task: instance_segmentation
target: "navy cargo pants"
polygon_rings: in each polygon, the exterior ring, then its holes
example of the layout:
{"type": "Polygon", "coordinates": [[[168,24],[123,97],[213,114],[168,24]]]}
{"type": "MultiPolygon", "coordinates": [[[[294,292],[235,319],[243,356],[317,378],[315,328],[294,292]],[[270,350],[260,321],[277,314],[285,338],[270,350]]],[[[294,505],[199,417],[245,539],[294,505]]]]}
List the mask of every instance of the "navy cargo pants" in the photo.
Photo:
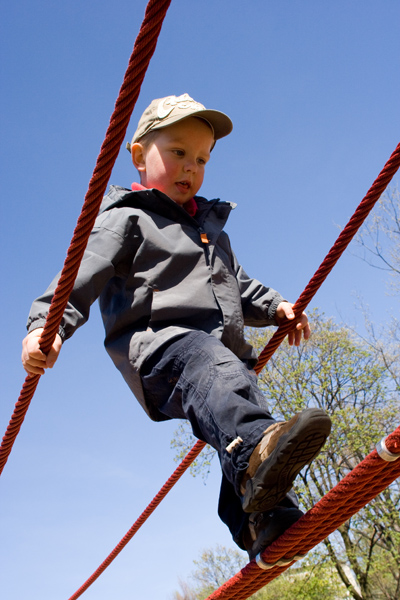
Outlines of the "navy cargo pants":
{"type": "MultiPolygon", "coordinates": [[[[202,331],[191,331],[159,348],[144,364],[141,373],[146,400],[168,417],[189,419],[195,437],[209,444],[217,451],[223,472],[218,511],[220,518],[229,528],[236,543],[242,547],[241,534],[249,516],[242,510],[240,498],[240,482],[247,468],[250,455],[262,437],[264,431],[275,422],[270,413],[263,395],[258,387],[256,373],[251,370],[216,338],[202,331]],[[236,445],[231,453],[225,449],[240,436],[242,441],[236,445]]],[[[290,507],[299,506],[295,495],[291,490],[281,504],[290,507]]]]}

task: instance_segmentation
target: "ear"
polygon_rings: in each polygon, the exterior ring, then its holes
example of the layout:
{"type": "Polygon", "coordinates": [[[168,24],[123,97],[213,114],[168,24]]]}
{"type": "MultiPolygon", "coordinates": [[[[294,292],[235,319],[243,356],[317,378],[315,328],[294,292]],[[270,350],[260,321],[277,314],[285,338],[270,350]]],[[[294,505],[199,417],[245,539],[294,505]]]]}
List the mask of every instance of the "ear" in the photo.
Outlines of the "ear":
{"type": "Polygon", "coordinates": [[[145,161],[145,149],[143,145],[138,142],[131,145],[131,151],[132,161],[134,165],[139,172],[145,172],[146,168],[145,161]]]}

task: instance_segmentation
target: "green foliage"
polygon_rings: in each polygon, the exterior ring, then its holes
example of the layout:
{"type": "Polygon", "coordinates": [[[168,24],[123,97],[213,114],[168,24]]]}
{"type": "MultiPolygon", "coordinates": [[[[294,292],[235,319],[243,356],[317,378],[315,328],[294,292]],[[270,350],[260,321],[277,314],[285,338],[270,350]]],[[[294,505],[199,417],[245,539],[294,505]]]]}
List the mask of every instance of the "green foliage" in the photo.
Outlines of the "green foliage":
{"type": "Polygon", "coordinates": [[[345,586],[338,576],[337,572],[323,559],[317,551],[309,554],[297,567],[293,567],[274,580],[256,594],[252,596],[252,600],[344,600],[351,597],[348,593],[345,586]]]}

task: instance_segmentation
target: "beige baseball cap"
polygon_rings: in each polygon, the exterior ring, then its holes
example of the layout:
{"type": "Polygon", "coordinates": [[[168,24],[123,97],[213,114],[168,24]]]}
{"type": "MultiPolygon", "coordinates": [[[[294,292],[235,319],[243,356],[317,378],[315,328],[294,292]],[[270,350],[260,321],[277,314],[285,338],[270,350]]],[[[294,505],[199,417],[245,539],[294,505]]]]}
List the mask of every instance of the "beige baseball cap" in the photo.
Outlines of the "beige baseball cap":
{"type": "Polygon", "coordinates": [[[222,112],[205,108],[205,106],[191,98],[187,93],[177,96],[170,96],[163,98],[153,100],[141,117],[131,143],[126,143],[127,150],[131,151],[131,144],[133,144],[149,132],[155,130],[171,125],[176,122],[191,116],[195,116],[204,119],[211,127],[213,131],[215,141],[229,134],[232,130],[233,126],[229,117],[222,112]]]}

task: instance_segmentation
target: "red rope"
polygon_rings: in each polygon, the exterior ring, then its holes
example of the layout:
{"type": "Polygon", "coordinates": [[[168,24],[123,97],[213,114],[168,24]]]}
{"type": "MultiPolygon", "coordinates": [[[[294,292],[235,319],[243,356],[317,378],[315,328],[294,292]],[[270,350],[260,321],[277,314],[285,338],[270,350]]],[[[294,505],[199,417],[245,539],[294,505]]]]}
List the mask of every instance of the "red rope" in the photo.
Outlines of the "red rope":
{"type": "Polygon", "coordinates": [[[97,578],[101,575],[132,538],[156,508],[202,450],[205,444],[199,441],[192,449],[183,460],[179,466],[144,511],[124,537],[98,568],[79,589],[76,593],[71,596],[68,600],[75,600],[80,597],[97,578]]]}
{"type": "MultiPolygon", "coordinates": [[[[139,94],[142,83],[151,58],[155,50],[159,33],[171,0],[150,0],[147,6],[143,22],[135,43],[104,141],[101,148],[85,199],[71,242],[60,278],[51,303],[44,330],[40,339],[40,347],[46,355],[50,350],[75,281],[86,245],[100,207],[103,196],[121,145],[124,140],[128,124],[139,94]]],[[[40,378],[40,375],[27,376],[0,448],[0,475],[3,470],[26,414],[40,378]]]]}
{"type": "MultiPolygon", "coordinates": [[[[281,566],[276,566],[268,570],[261,569],[254,560],[217,590],[209,596],[206,600],[244,600],[271,581],[292,565],[294,561],[289,559],[298,554],[305,554],[324,539],[381,492],[400,476],[400,458],[393,462],[386,462],[374,450],[338,484],[324,496],[321,500],[278,539],[263,552],[261,558],[265,563],[274,564],[280,560],[289,560],[288,564],[281,566]]],[[[394,454],[400,454],[400,426],[386,440],[387,449],[394,454]]]]}
{"type": "Polygon", "coordinates": [[[255,369],[258,375],[283,340],[299,318],[325,280],[352,239],[359,229],[400,166],[400,142],[377,178],[349,221],[305,289],[296,302],[293,308],[295,315],[295,321],[287,321],[278,328],[264,349],[260,354],[255,369]]]}

